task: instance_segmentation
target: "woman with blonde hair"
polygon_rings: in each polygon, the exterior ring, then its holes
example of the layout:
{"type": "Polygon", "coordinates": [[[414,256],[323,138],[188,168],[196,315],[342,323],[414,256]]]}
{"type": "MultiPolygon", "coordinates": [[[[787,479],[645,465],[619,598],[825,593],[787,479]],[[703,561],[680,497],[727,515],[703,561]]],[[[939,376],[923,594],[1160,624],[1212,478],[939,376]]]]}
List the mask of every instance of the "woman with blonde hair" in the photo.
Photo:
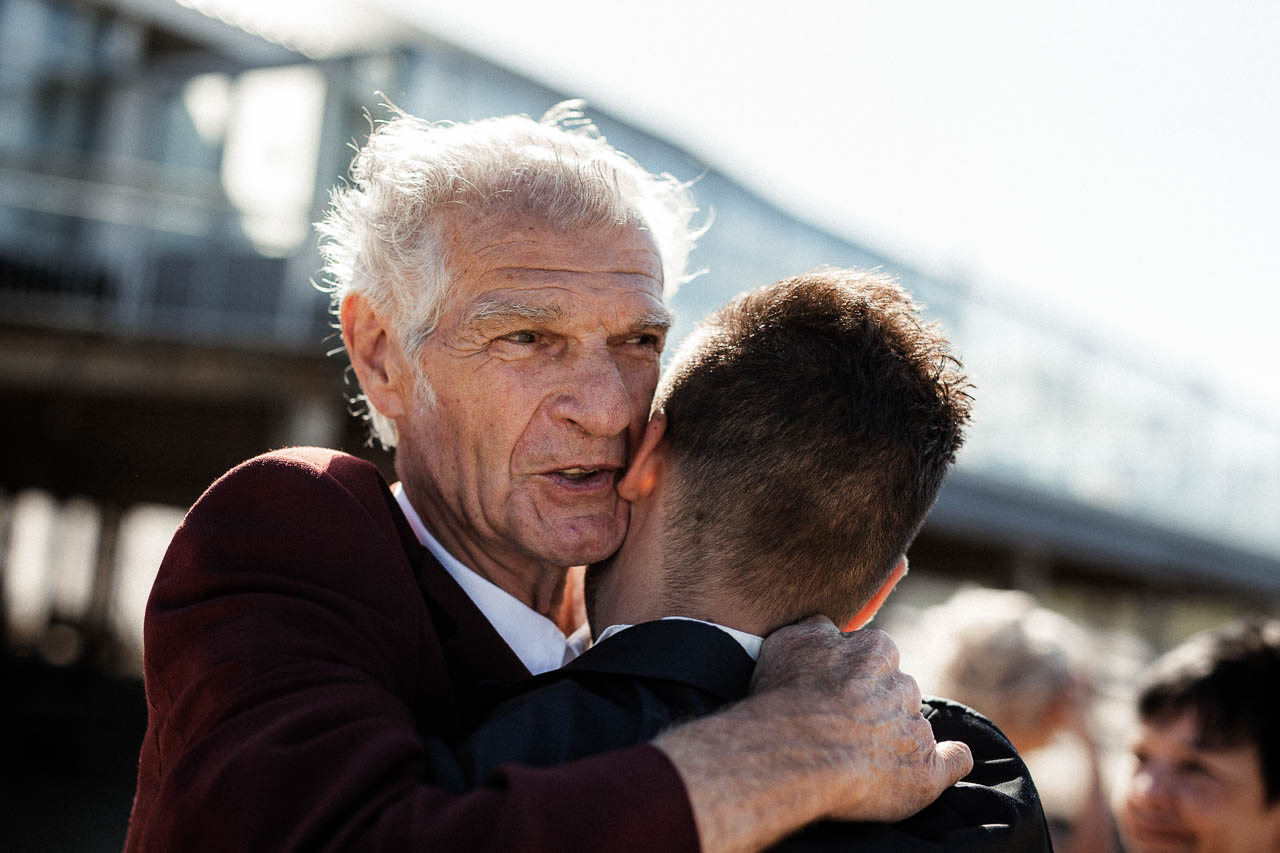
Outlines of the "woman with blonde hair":
{"type": "Polygon", "coordinates": [[[1035,598],[1022,591],[969,588],[958,591],[951,599],[922,613],[920,623],[927,626],[931,661],[924,663],[920,682],[925,692],[946,696],[967,705],[992,720],[1001,729],[1021,755],[1035,752],[1064,734],[1077,740],[1086,757],[1088,775],[1078,807],[1066,814],[1051,801],[1045,804],[1055,848],[1060,853],[1109,853],[1119,849],[1100,770],[1099,751],[1087,720],[1093,685],[1076,655],[1090,644],[1085,631],[1063,615],[1039,605],[1035,598]]]}

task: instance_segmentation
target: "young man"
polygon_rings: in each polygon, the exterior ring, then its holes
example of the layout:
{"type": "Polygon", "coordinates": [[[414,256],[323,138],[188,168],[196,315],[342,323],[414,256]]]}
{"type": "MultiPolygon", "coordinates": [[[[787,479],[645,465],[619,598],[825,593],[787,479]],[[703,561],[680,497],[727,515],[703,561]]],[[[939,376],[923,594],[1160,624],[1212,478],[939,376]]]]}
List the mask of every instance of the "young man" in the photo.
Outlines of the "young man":
{"type": "Polygon", "coordinates": [[[1138,698],[1138,720],[1130,745],[1129,768],[1115,794],[1115,809],[1125,848],[1132,853],[1272,853],[1280,850],[1280,737],[1274,719],[1280,684],[1280,620],[1242,622],[1195,636],[1158,660],[1149,671],[1138,698]]]}
{"type": "MultiPolygon", "coordinates": [[[[819,613],[812,630],[866,623],[906,570],[905,552],[928,512],[958,447],[969,412],[968,383],[937,329],[921,321],[912,300],[888,277],[831,268],[792,278],[743,295],[707,319],[676,357],[659,389],[643,440],[618,488],[631,504],[631,525],[619,552],[587,569],[587,604],[597,644],[561,671],[535,679],[530,690],[500,706],[460,749],[467,776],[478,780],[507,760],[550,765],[658,738],[672,723],[715,711],[746,696],[764,634],[819,613]]],[[[965,741],[973,752],[976,770],[924,811],[904,823],[819,823],[786,845],[866,849],[1047,850],[1047,835],[1035,788],[1011,745],[990,723],[959,705],[930,699],[914,726],[932,726],[935,738],[965,741]]],[[[886,721],[883,741],[888,761],[896,740],[914,735],[886,721]]],[[[896,667],[896,661],[870,658],[864,667],[896,667]]],[[[811,732],[816,750],[825,735],[820,725],[811,732]]],[[[815,757],[798,748],[791,758],[800,763],[815,757]]],[[[726,738],[719,749],[730,753],[740,746],[726,738]]]]}

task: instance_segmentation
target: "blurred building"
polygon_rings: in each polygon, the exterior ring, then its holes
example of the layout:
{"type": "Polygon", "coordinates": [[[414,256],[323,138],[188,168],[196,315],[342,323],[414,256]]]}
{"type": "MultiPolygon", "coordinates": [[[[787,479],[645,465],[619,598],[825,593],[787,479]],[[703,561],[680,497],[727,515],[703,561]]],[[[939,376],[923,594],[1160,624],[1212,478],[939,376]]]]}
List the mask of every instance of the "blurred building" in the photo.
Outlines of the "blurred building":
{"type": "MultiPolygon", "coordinates": [[[[6,640],[6,729],[20,759],[5,768],[6,802],[61,817],[18,838],[34,848],[119,849],[144,711],[138,685],[141,609],[165,543],[185,509],[218,474],[250,455],[290,443],[341,446],[389,467],[387,457],[364,445],[363,427],[348,415],[343,371],[325,297],[311,284],[320,267],[312,229],[383,94],[400,107],[427,118],[463,120],[516,111],[536,115],[573,92],[557,92],[450,45],[371,3],[250,3],[233,0],[0,0],[0,627],[6,640]],[[73,800],[78,806],[40,807],[46,796],[73,800]]],[[[1027,589],[1105,634],[1137,637],[1153,650],[1245,609],[1275,609],[1280,593],[1280,427],[1225,409],[1206,388],[1131,367],[1120,350],[958,283],[932,279],[850,240],[800,222],[675,146],[591,108],[605,136],[649,168],[696,181],[695,196],[716,218],[693,260],[710,271],[678,294],[675,338],[737,291],[823,263],[882,268],[895,272],[945,326],[979,382],[973,437],[912,555],[913,579],[899,596],[909,605],[940,601],[960,580],[1027,589]]]]}

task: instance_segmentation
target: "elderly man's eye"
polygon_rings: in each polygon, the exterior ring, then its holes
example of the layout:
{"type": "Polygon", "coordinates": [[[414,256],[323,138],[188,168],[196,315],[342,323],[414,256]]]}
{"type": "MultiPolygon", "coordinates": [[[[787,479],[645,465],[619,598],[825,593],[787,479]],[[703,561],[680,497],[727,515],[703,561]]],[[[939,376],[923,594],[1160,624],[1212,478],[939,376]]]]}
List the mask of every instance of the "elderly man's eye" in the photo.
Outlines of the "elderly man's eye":
{"type": "Polygon", "coordinates": [[[642,333],[633,336],[627,339],[626,343],[630,345],[650,347],[651,348],[660,350],[662,342],[659,336],[649,333],[642,333]]]}
{"type": "Polygon", "coordinates": [[[522,330],[504,336],[504,339],[517,344],[532,344],[536,343],[538,339],[536,333],[526,330],[522,330]]]}

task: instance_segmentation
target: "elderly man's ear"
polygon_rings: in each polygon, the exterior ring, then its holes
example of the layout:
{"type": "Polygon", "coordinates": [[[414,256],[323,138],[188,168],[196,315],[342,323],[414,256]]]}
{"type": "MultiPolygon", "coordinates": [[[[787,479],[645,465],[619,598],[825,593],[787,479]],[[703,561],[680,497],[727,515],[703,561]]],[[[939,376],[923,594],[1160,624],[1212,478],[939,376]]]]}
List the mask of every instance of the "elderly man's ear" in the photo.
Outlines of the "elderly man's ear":
{"type": "Polygon", "coordinates": [[[657,450],[666,428],[666,414],[659,409],[651,414],[639,446],[632,454],[627,471],[617,485],[617,492],[623,499],[633,503],[649,496],[655,490],[663,475],[663,457],[657,450]]]}
{"type": "Polygon", "coordinates": [[[343,341],[363,393],[378,412],[393,420],[402,417],[408,409],[411,384],[403,382],[408,377],[407,365],[391,327],[376,312],[361,294],[351,294],[343,301],[340,311],[340,321],[343,341]]]}

